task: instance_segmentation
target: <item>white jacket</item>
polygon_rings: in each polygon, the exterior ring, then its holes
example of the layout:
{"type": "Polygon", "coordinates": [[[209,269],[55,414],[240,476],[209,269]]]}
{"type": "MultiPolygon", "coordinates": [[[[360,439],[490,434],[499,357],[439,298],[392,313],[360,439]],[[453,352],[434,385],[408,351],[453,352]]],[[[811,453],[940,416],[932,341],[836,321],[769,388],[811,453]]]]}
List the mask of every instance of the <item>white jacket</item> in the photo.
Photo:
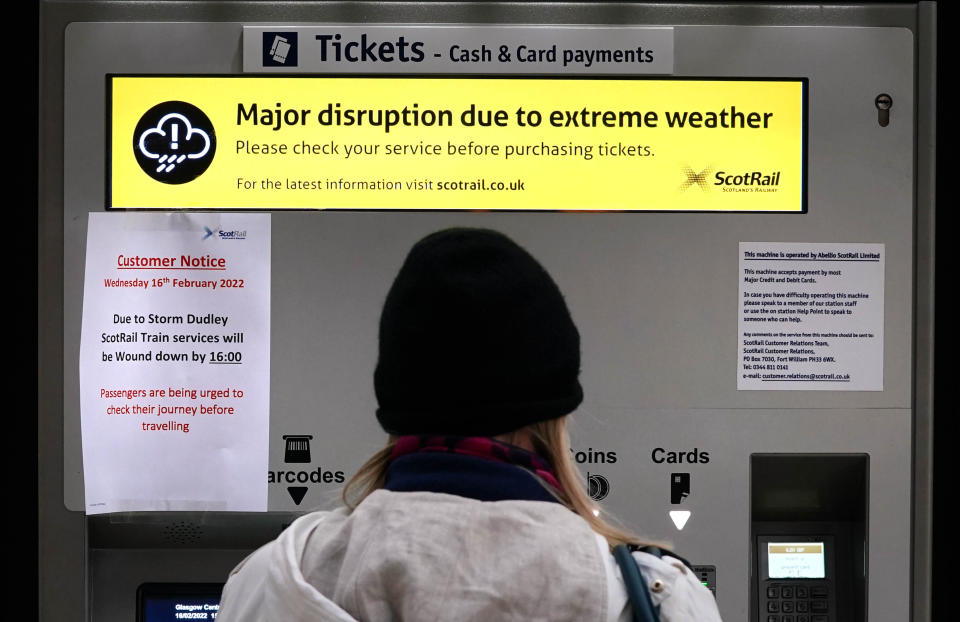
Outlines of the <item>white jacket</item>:
{"type": "MultiPolygon", "coordinates": [[[[560,504],[540,501],[480,501],[442,493],[378,491],[370,495],[350,514],[345,509],[307,514],[296,521],[277,538],[250,555],[233,570],[223,592],[218,622],[471,622],[628,622],[630,609],[622,578],[605,540],[590,529],[583,519],[560,504]]],[[[663,622],[721,622],[712,594],[678,561],[634,552],[646,581],[661,580],[664,589],[650,593],[663,622]]]]}

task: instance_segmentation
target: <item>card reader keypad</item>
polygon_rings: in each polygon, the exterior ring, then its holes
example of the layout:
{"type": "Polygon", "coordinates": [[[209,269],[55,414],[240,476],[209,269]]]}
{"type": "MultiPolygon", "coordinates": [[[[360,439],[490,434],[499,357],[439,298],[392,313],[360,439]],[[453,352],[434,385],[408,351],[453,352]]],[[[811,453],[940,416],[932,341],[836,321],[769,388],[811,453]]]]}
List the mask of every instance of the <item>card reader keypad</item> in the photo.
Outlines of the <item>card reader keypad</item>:
{"type": "Polygon", "coordinates": [[[830,595],[829,586],[822,583],[814,584],[803,584],[793,583],[787,584],[767,583],[761,596],[761,620],[768,622],[836,622],[830,611],[830,595]]]}

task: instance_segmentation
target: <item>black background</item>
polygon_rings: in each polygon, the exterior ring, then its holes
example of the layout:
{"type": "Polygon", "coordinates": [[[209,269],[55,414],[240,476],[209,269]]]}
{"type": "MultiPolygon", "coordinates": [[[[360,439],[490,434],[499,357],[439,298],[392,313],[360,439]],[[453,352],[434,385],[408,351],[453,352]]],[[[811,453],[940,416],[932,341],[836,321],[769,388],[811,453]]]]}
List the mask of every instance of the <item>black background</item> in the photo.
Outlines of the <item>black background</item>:
{"type": "MultiPolygon", "coordinates": [[[[1,99],[5,110],[11,143],[18,148],[5,172],[4,213],[9,217],[5,248],[7,264],[22,266],[9,272],[17,277],[6,288],[6,316],[15,311],[15,323],[4,324],[10,341],[8,360],[13,364],[7,387],[15,386],[24,398],[10,401],[5,414],[15,418],[7,432],[5,501],[16,504],[17,512],[7,511],[19,542],[37,541],[37,471],[27,465],[36,465],[37,430],[35,421],[37,385],[37,345],[32,339],[37,333],[37,234],[38,142],[39,2],[24,2],[8,5],[7,11],[15,16],[8,23],[8,69],[13,83],[1,99]]],[[[932,620],[950,620],[956,616],[954,601],[947,599],[954,587],[948,566],[956,557],[955,541],[947,506],[958,486],[957,466],[952,465],[957,437],[952,386],[941,387],[947,377],[944,372],[951,353],[955,309],[952,314],[936,314],[944,318],[937,343],[935,382],[941,389],[935,394],[933,553],[932,620]]],[[[936,270],[947,278],[940,287],[949,294],[954,272],[952,249],[943,250],[952,240],[955,189],[949,196],[943,191],[944,178],[954,175],[948,163],[948,146],[943,128],[946,123],[938,112],[936,270]]],[[[36,546],[27,548],[6,563],[17,571],[6,584],[8,594],[19,594],[27,602],[33,580],[33,593],[38,595],[36,546]]],[[[951,57],[944,55],[946,34],[943,27],[956,25],[955,10],[949,2],[935,2],[938,14],[937,29],[938,68],[937,111],[947,111],[943,77],[951,57]]],[[[909,582],[905,576],[901,588],[909,589],[909,582]]],[[[940,309],[941,295],[935,308],[940,309]]]]}

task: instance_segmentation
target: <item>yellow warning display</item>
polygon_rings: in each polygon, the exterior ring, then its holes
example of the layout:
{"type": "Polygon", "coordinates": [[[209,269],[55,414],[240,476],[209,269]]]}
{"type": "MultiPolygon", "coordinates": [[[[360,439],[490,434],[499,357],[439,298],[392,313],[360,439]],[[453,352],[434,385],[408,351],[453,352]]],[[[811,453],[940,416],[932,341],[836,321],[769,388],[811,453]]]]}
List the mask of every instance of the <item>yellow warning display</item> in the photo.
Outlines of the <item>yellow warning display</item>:
{"type": "Polygon", "coordinates": [[[109,80],[107,208],[470,210],[671,211],[805,212],[806,84],[804,79],[669,79],[213,76],[110,76],[109,80]]]}

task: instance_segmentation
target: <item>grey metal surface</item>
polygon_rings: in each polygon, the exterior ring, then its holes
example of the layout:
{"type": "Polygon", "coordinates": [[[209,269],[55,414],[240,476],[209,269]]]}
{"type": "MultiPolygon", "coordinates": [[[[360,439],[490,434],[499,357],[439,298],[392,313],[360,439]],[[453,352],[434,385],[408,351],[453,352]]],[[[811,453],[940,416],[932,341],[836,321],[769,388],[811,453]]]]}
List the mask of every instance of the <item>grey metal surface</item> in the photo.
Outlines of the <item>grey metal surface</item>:
{"type": "MultiPolygon", "coordinates": [[[[556,276],[583,334],[585,405],[621,408],[908,408],[911,402],[912,224],[912,35],[904,30],[704,27],[677,28],[679,75],[811,76],[809,160],[809,214],[801,216],[729,214],[451,214],[274,212],[273,217],[273,353],[271,368],[273,435],[316,433],[318,452],[339,468],[354,469],[377,431],[374,420],[347,413],[372,413],[371,377],[376,354],[377,313],[393,275],[413,241],[433,230],[457,224],[498,227],[528,246],[556,276]],[[736,250],[738,241],[882,242],[887,248],[884,392],[745,392],[729,381],[736,369],[736,250]],[[891,92],[898,112],[889,128],[878,127],[872,101],[878,92],[891,92]]],[[[64,145],[67,161],[81,163],[66,168],[64,392],[68,508],[82,508],[77,375],[83,257],[87,211],[103,209],[103,160],[84,157],[104,131],[103,73],[128,71],[171,72],[188,66],[196,73],[236,70],[239,24],[73,24],[67,31],[67,130],[64,145]],[[173,39],[173,51],[160,57],[149,50],[173,39]],[[140,53],[118,53],[136,46],[140,53]]],[[[273,444],[271,464],[277,464],[279,445],[273,444]]]]}
{"type": "MultiPolygon", "coordinates": [[[[871,453],[871,546],[891,545],[871,552],[870,620],[905,620],[911,616],[902,585],[913,564],[920,594],[929,547],[922,538],[930,514],[918,505],[913,515],[919,534],[912,559],[909,546],[914,346],[917,350],[917,400],[929,402],[932,296],[932,243],[913,248],[913,42],[909,31],[839,28],[835,26],[911,26],[917,7],[601,5],[358,5],[347,3],[42,3],[41,276],[40,406],[42,619],[82,619],[85,521],[76,509],[83,508],[76,376],[86,212],[103,209],[103,159],[84,157],[77,146],[84,141],[103,144],[103,75],[106,71],[239,72],[241,21],[394,21],[399,22],[712,24],[677,28],[676,75],[797,75],[811,77],[810,213],[804,216],[685,215],[372,214],[274,213],[274,275],[273,325],[271,465],[282,467],[282,434],[314,433],[315,466],[352,471],[382,438],[371,415],[376,316],[389,282],[410,244],[421,235],[451,223],[499,227],[529,247],[558,279],[583,334],[585,403],[575,416],[574,447],[618,451],[619,462],[603,471],[611,481],[610,509],[649,536],[676,534],[663,507],[636,510],[665,483],[669,471],[649,459],[650,442],[688,447],[709,440],[714,461],[693,467],[692,523],[673,541],[697,563],[718,565],[718,597],[725,620],[745,619],[747,574],[746,466],[749,453],[759,451],[835,451],[871,453]],[[875,394],[737,393],[732,382],[736,351],[736,245],[739,240],[880,242],[887,245],[884,391],[875,394]],[[896,90],[893,124],[881,132],[876,126],[873,96],[896,90]],[[74,24],[66,34],[66,55],[61,44],[66,23],[101,21],[232,21],[224,24],[74,24]],[[67,66],[65,100],[59,97],[63,57],[67,66]],[[155,55],[153,42],[164,42],[165,56],[155,55]],[[756,24],[752,27],[718,28],[717,24],[756,24]],[[913,343],[914,320],[923,321],[913,343]]],[[[917,410],[917,502],[923,503],[930,412],[917,410]]],[[[91,560],[91,593],[102,599],[126,599],[133,595],[103,589],[99,571],[113,562],[91,560]]],[[[91,620],[131,619],[101,600],[90,607],[91,620]]],[[[932,230],[932,202],[918,205],[918,237],[924,241],[932,230]]],[[[311,490],[303,505],[331,505],[334,488],[311,490]]],[[[185,568],[198,559],[183,551],[150,553],[185,568]]],[[[272,487],[270,508],[294,509],[282,487],[272,487]]],[[[914,620],[927,619],[922,598],[913,598],[914,620]]],[[[921,135],[932,152],[932,130],[921,120],[921,135]]],[[[931,154],[919,153],[920,167],[930,172],[931,154]]],[[[107,527],[108,545],[124,546],[107,527]]],[[[933,181],[923,177],[929,200],[933,181]]]]}
{"type": "Polygon", "coordinates": [[[224,583],[229,571],[248,555],[249,551],[225,549],[192,550],[124,549],[94,549],[90,552],[89,575],[90,591],[93,596],[90,601],[88,619],[92,621],[117,621],[132,622],[137,620],[136,603],[137,588],[145,582],[170,583],[186,582],[197,583],[224,583]]]}
{"type": "Polygon", "coordinates": [[[230,549],[253,550],[274,537],[303,513],[271,512],[136,512],[99,515],[88,517],[88,544],[91,549],[104,548],[172,549],[230,549]]]}
{"type": "MultiPolygon", "coordinates": [[[[605,477],[611,485],[604,511],[651,539],[668,541],[694,564],[717,566],[717,599],[724,621],[748,620],[750,497],[750,453],[864,453],[870,455],[869,526],[869,621],[894,622],[909,619],[910,602],[901,587],[911,564],[909,530],[911,507],[903,501],[912,476],[903,466],[910,461],[910,410],[820,409],[763,409],[750,412],[750,451],[743,452],[743,436],[729,433],[743,428],[743,413],[727,409],[681,410],[643,409],[628,412],[578,413],[571,424],[575,451],[616,452],[616,463],[581,464],[583,471],[605,477]],[[679,533],[668,518],[670,474],[678,470],[691,473],[691,495],[682,507],[692,512],[687,526],[679,533]],[[657,449],[709,452],[709,464],[679,465],[653,462],[653,451],[657,449]],[[848,439],[851,430],[863,435],[855,444],[848,439]],[[886,417],[889,423],[877,426],[877,417],[886,417]],[[626,425],[617,415],[633,422],[626,425]]],[[[149,544],[161,560],[182,560],[184,581],[208,581],[210,567],[199,563],[206,550],[226,548],[222,540],[231,530],[223,516],[205,524],[201,516],[178,513],[169,522],[186,522],[185,543],[166,543],[172,551],[162,551],[164,526],[148,517],[115,518],[114,532],[108,535],[111,550],[95,551],[90,563],[92,573],[106,559],[130,560],[126,572],[156,580],[150,566],[151,554],[141,551],[138,558],[117,547],[149,544]],[[134,533],[147,527],[154,537],[134,533]],[[116,535],[117,526],[131,533],[116,535]]],[[[94,611],[117,611],[117,617],[93,617],[94,620],[130,620],[132,593],[119,584],[111,585],[91,574],[94,611]]],[[[276,529],[263,535],[265,540],[276,536],[276,529]]]]}

